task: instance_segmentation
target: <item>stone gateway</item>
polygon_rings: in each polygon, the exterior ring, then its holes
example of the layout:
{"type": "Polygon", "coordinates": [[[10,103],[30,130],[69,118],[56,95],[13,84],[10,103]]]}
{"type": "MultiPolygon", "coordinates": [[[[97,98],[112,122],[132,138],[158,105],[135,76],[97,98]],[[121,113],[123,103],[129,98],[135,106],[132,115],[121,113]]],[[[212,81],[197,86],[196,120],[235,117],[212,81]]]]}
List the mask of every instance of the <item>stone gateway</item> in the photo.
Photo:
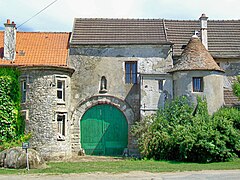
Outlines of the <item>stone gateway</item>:
{"type": "Polygon", "coordinates": [[[43,32],[16,32],[16,25],[8,20],[5,24],[5,30],[0,33],[0,67],[17,67],[21,73],[20,82],[22,98],[21,107],[21,112],[26,122],[26,132],[31,132],[32,136],[30,141],[31,147],[38,151],[46,160],[65,159],[80,155],[132,155],[138,153],[136,138],[130,132],[133,124],[146,116],[156,112],[157,108],[163,108],[167,100],[171,100],[175,97],[185,95],[195,104],[197,96],[205,97],[208,103],[208,108],[210,115],[223,106],[240,106],[239,100],[232,93],[231,85],[240,73],[240,20],[222,21],[209,20],[204,13],[198,20],[194,21],[155,19],[88,19],[76,18],[73,27],[73,32],[69,33],[57,32],[53,33],[43,32]]]}

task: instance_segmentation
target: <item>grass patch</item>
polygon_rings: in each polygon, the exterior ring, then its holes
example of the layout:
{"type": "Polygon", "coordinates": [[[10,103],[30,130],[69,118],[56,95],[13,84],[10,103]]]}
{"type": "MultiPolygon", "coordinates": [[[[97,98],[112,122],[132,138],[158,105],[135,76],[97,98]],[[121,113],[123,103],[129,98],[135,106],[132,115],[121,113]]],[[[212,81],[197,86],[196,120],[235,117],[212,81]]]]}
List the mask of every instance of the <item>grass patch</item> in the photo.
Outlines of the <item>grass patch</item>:
{"type": "Polygon", "coordinates": [[[37,174],[41,173],[54,174],[82,173],[106,172],[111,173],[120,173],[134,171],[158,172],[167,172],[186,171],[190,171],[213,170],[227,170],[240,169],[240,159],[236,159],[236,160],[228,162],[209,163],[205,164],[199,163],[188,163],[169,161],[165,161],[143,160],[133,160],[111,161],[87,162],[48,162],[48,168],[44,169],[30,169],[29,173],[25,170],[5,169],[0,169],[0,174],[22,174],[26,173],[37,174]]]}

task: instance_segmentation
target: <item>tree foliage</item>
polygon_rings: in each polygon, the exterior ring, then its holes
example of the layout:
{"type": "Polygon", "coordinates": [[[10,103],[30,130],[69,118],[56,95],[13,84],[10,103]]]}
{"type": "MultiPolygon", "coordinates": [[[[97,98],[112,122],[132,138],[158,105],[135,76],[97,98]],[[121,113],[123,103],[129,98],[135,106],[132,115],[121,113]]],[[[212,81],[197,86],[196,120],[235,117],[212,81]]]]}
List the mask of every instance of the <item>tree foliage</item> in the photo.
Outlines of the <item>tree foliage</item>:
{"type": "Polygon", "coordinates": [[[230,114],[239,115],[239,111],[236,109],[221,109],[219,112],[212,116],[208,114],[206,101],[198,97],[198,104],[195,109],[188,101],[186,97],[180,97],[173,101],[166,104],[165,108],[159,110],[156,114],[146,118],[142,121],[135,124],[132,131],[138,138],[138,143],[140,151],[143,157],[148,158],[152,158],[156,160],[172,160],[198,162],[207,162],[226,161],[236,156],[240,149],[240,143],[239,139],[240,135],[239,126],[239,116],[236,118],[230,114]]]}

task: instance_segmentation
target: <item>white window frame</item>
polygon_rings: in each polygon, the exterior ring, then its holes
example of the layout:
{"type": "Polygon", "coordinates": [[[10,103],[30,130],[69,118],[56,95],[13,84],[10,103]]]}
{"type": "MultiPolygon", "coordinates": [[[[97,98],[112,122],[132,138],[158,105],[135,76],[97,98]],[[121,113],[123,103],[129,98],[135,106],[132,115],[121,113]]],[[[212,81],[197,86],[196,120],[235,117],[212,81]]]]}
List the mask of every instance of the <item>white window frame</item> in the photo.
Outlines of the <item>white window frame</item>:
{"type": "Polygon", "coordinates": [[[56,112],[56,117],[55,115],[56,122],[57,136],[57,140],[62,141],[64,141],[66,136],[66,131],[67,127],[66,129],[67,121],[67,113],[65,112],[56,112]],[[61,118],[62,116],[62,120],[61,118]]]}
{"type": "Polygon", "coordinates": [[[20,111],[21,115],[24,119],[25,121],[29,121],[29,111],[27,108],[26,110],[22,110],[20,111]]]}
{"type": "Polygon", "coordinates": [[[57,80],[56,78],[56,83],[57,93],[56,91],[57,98],[59,102],[65,102],[66,98],[66,81],[67,80],[63,79],[58,78],[57,80]],[[58,83],[61,83],[61,87],[58,87],[58,83]],[[61,95],[61,97],[58,96],[61,95]]]}

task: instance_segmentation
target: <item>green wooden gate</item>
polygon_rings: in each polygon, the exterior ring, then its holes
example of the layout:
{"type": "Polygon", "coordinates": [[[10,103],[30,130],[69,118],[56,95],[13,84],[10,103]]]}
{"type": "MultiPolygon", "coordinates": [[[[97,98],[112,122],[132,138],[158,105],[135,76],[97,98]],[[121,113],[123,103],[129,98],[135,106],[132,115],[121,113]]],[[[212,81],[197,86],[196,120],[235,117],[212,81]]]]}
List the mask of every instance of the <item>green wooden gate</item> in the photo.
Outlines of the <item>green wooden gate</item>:
{"type": "Polygon", "coordinates": [[[98,105],[93,107],[86,111],[82,118],[80,122],[81,132],[81,143],[82,147],[85,151],[86,154],[91,155],[104,155],[108,156],[122,155],[124,148],[126,148],[128,143],[128,125],[127,121],[125,117],[121,111],[115,107],[107,104],[102,105],[98,105]]]}

